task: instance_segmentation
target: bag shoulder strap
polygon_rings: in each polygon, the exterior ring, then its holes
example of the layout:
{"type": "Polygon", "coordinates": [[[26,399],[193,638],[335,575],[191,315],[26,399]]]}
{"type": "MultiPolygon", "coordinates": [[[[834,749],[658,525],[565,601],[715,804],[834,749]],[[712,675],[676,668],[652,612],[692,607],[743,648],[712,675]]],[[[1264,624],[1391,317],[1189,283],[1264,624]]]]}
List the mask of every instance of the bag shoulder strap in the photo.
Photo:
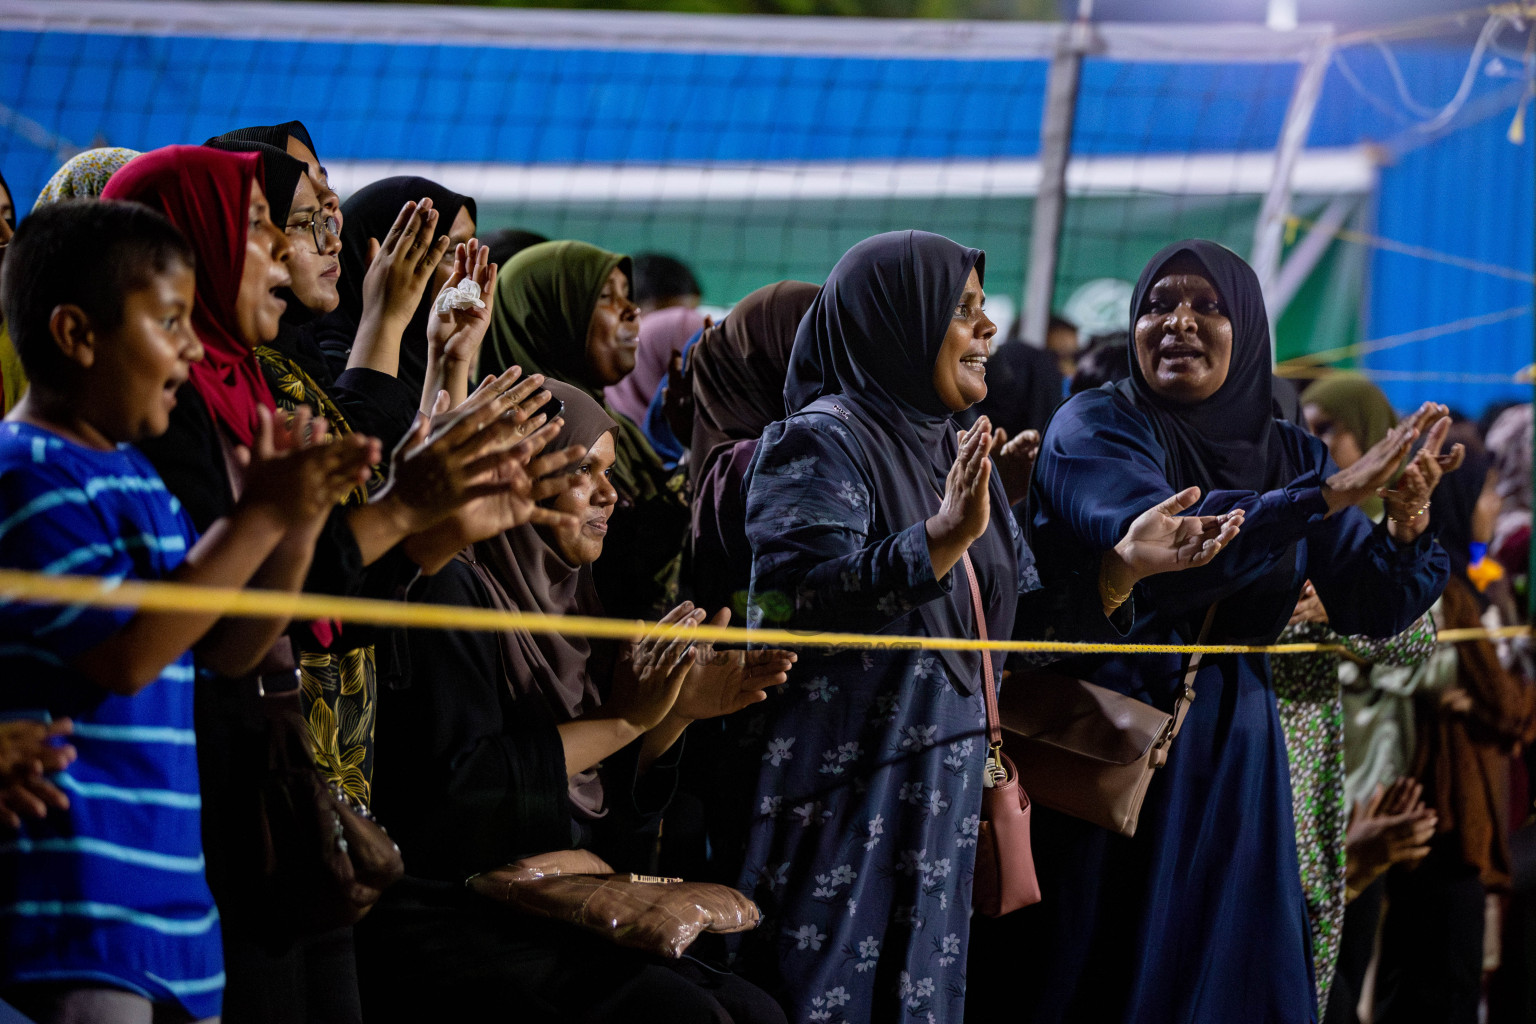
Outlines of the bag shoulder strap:
{"type": "MultiPolygon", "coordinates": [[[[1196,696],[1193,684],[1202,660],[1202,652],[1196,652],[1191,655],[1184,673],[1181,688],[1174,707],[1172,729],[1168,735],[1170,740],[1178,735],[1189,708],[1196,696]]],[[[1196,647],[1205,644],[1210,632],[1219,602],[1208,609],[1196,641],[1196,647]]]]}
{"type": "MultiPolygon", "coordinates": [[[[993,660],[990,651],[982,650],[982,655],[985,709],[989,746],[996,752],[1000,751],[1002,740],[1000,716],[998,709],[993,660]]],[[[979,639],[984,642],[988,640],[984,605],[977,577],[969,553],[964,553],[962,559],[970,591],[979,639]]]]}

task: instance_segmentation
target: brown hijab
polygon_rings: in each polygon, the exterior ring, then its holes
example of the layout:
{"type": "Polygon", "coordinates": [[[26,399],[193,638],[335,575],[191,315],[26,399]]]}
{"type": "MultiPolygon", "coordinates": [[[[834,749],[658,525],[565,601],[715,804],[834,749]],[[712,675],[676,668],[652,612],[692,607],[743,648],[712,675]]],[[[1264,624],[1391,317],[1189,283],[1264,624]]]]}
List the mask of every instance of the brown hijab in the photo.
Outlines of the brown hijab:
{"type": "MultiPolygon", "coordinates": [[[[471,564],[498,609],[557,615],[601,615],[590,565],[574,565],[534,526],[525,524],[473,547],[471,564]]],[[[507,683],[515,699],[542,698],[559,720],[573,720],[596,709],[602,698],[587,669],[592,650],[587,638],[554,634],[536,634],[519,630],[498,633],[507,683]]],[[[589,448],[617,425],[594,399],[578,388],[549,378],[544,386],[565,404],[563,429],[546,451],[581,443],[589,448]]],[[[602,783],[595,768],[569,778],[569,794],[576,812],[594,819],[605,814],[602,783]]]]}
{"type": "Polygon", "coordinates": [[[738,302],[720,324],[707,328],[688,356],[695,406],[689,465],[690,485],[696,489],[713,460],[738,441],[758,439],[767,425],[785,417],[784,390],[790,352],[800,323],[821,288],[800,281],[782,281],[756,290],[738,302]]]}

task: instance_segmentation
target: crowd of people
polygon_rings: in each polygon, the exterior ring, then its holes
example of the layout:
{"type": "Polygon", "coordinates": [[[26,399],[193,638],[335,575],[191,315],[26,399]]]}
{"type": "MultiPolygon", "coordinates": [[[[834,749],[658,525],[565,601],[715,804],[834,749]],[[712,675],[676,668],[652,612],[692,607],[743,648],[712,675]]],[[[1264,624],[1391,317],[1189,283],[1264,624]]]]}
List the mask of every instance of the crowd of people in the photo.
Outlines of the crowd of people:
{"type": "Polygon", "coordinates": [[[0,569],[639,621],[635,638],[234,617],[200,611],[0,601],[0,998],[37,1022],[468,1020],[949,1023],[999,1010],[1024,1022],[1293,1022],[1529,1020],[1536,912],[1509,836],[1532,816],[1524,746],[1536,736],[1536,685],[1522,640],[1436,643],[1436,629],[1521,623],[1531,518],[1531,405],[1496,409],[1480,424],[1429,402],[1401,417],[1365,377],[1329,373],[1300,391],[1274,373],[1259,279],[1239,256],[1208,240],[1177,241],[1148,258],[1120,333],[1084,342],[1059,318],[1047,339],[1001,341],[985,306],[985,253],[918,229],[861,240],[818,283],[768,282],[715,319],[686,263],[514,230],[483,233],[476,201],[422,177],[390,177],[339,197],[306,127],[296,120],[150,151],[95,149],[67,161],[24,216],[1,179],[0,226],[0,569]],[[1129,837],[1036,805],[1032,839],[1041,902],[993,919],[973,914],[972,889],[990,767],[982,690],[995,676],[1005,690],[1073,676],[1180,715],[1176,738],[1129,837]],[[578,849],[619,871],[733,885],[759,906],[759,927],[664,959],[483,897],[466,880],[529,857],[578,849]],[[346,919],[271,885],[274,858],[295,856],[273,832],[273,697],[300,708],[306,765],[340,807],[386,828],[403,864],[346,919]],[[697,640],[702,624],[915,637],[1174,644],[1327,643],[1311,655],[1209,654],[1190,670],[1181,654],[992,654],[911,644],[785,649],[697,640]]]}

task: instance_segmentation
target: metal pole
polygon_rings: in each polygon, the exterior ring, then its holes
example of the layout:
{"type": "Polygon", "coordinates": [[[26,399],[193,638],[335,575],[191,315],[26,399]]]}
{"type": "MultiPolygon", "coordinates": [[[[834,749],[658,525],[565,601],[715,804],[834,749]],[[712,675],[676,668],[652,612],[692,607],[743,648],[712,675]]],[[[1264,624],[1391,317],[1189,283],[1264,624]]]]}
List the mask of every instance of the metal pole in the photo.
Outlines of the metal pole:
{"type": "Polygon", "coordinates": [[[1060,238],[1066,199],[1066,171],[1070,156],[1082,60],[1092,38],[1092,25],[1081,17],[1065,30],[1049,71],[1041,131],[1040,161],[1041,181],[1035,202],[1022,309],[1022,339],[1038,347],[1045,344],[1053,302],[1060,238]]]}
{"type": "MultiPolygon", "coordinates": [[[[1326,39],[1317,45],[1300,72],[1284,119],[1276,152],[1274,172],[1257,221],[1251,262],[1267,298],[1271,293],[1278,278],[1285,223],[1289,215],[1292,177],[1296,163],[1304,147],[1333,50],[1331,39],[1326,39]]],[[[1270,310],[1272,355],[1277,311],[1270,310]]]]}

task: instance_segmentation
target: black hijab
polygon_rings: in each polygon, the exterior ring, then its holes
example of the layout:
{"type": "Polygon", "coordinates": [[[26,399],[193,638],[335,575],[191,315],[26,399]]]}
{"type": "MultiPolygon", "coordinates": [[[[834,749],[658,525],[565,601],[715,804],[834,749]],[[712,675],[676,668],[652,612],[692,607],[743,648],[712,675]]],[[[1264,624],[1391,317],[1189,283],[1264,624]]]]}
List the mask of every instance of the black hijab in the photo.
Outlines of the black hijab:
{"type": "Polygon", "coordinates": [[[256,142],[265,144],[286,152],[287,141],[290,137],[298,140],[318,158],[318,153],[306,128],[301,121],[295,120],[283,124],[267,126],[253,126],[236,129],[210,139],[204,144],[211,145],[217,142],[256,142]]]}
{"type": "MultiPolygon", "coordinates": [[[[405,203],[430,197],[439,215],[433,241],[446,236],[461,209],[467,209],[472,219],[478,218],[474,199],[454,192],[424,177],[396,176],[371,183],[350,196],[342,206],[344,215],[338,309],[322,318],[323,331],[328,337],[354,336],[362,315],[364,278],[369,266],[369,239],[383,241],[405,203]]],[[[418,392],[424,384],[427,357],[426,334],[435,297],[429,283],[402,337],[397,377],[418,392]]]]}
{"type": "Polygon", "coordinates": [[[1197,484],[1206,493],[1216,489],[1266,492],[1291,481],[1296,472],[1285,452],[1275,420],[1269,325],[1259,282],[1252,268],[1231,250],[1211,241],[1192,239],[1169,244],[1150,259],[1135,287],[1130,312],[1131,337],[1128,342],[1131,376],[1118,387],[1146,417],[1166,454],[1165,468],[1169,482],[1179,490],[1197,484]],[[1149,294],[1171,263],[1196,262],[1220,296],[1232,325],[1232,351],[1226,380],[1213,396],[1197,404],[1183,404],[1156,396],[1142,374],[1136,352],[1135,325],[1147,306],[1149,294]]]}
{"type": "Polygon", "coordinates": [[[271,219],[281,230],[285,227],[300,180],[308,173],[306,163],[287,154],[285,150],[265,143],[217,138],[204,144],[209,147],[234,152],[254,152],[262,155],[261,184],[269,205],[271,219]]]}
{"type": "MultiPolygon", "coordinates": [[[[971,270],[984,274],[984,253],[930,232],[906,231],[877,235],[855,245],[839,261],[799,325],[790,358],[785,400],[791,415],[828,396],[852,415],[840,416],[858,440],[875,493],[875,506],[885,528],[894,534],[937,513],[945,477],[957,453],[957,424],[933,387],[933,369],[971,270]]],[[[1019,568],[1005,516],[1008,504],[996,472],[990,486],[994,512],[986,533],[969,549],[982,589],[990,638],[1010,638],[1017,601],[1019,568]]],[[[926,636],[974,638],[977,634],[969,587],[962,566],[952,570],[950,593],[921,606],[918,612],[926,636]]],[[[973,694],[981,676],[979,656],[972,652],[936,651],[958,691],[973,694]]]]}
{"type": "MultiPolygon", "coordinates": [[[[1169,244],[1150,259],[1134,289],[1130,312],[1129,356],[1131,376],[1114,386],[1148,419],[1154,436],[1165,452],[1164,469],[1169,483],[1177,490],[1199,485],[1204,495],[1214,490],[1266,492],[1290,482],[1297,474],[1275,421],[1276,410],[1268,319],[1258,278],[1250,266],[1232,251],[1212,241],[1192,239],[1169,244]],[[1212,397],[1192,405],[1158,397],[1143,376],[1136,353],[1135,329],[1153,287],[1168,272],[1188,268],[1192,273],[1202,269],[1223,303],[1232,328],[1232,347],[1227,377],[1212,397]]],[[[1269,642],[1285,627],[1297,597],[1295,544],[1291,544],[1266,575],[1243,589],[1241,600],[1224,601],[1212,634],[1233,642],[1269,642]]]]}

